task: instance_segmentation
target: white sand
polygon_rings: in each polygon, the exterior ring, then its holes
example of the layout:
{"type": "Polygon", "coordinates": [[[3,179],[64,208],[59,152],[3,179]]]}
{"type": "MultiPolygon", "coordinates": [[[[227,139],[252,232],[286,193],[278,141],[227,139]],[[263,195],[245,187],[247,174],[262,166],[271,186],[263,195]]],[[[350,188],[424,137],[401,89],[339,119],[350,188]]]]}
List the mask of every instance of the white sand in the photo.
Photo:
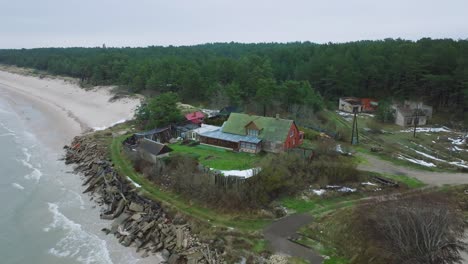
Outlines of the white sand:
{"type": "Polygon", "coordinates": [[[65,140],[69,140],[73,137],[91,128],[102,128],[110,126],[120,121],[132,118],[135,108],[140,104],[140,100],[135,98],[127,98],[112,102],[108,102],[112,95],[110,92],[111,87],[96,87],[90,90],[86,90],[79,87],[76,83],[60,79],[40,78],[12,73],[4,71],[0,71],[0,90],[9,95],[9,99],[14,105],[19,97],[32,106],[39,109],[53,120],[53,128],[49,129],[62,133],[65,137],[58,143],[63,144],[65,140]]]}

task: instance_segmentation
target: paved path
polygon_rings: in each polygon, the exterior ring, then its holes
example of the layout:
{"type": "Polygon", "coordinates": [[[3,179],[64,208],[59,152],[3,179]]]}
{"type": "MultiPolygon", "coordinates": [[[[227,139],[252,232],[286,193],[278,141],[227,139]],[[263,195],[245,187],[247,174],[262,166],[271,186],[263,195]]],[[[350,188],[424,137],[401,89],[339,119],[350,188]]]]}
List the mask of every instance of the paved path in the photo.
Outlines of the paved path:
{"type": "Polygon", "coordinates": [[[313,264],[322,264],[323,258],[318,253],[306,247],[290,241],[289,238],[296,236],[297,230],[303,226],[311,222],[314,218],[309,214],[294,214],[278,220],[266,228],[264,232],[265,239],[269,242],[270,249],[275,252],[281,253],[306,260],[313,264]]]}
{"type": "Polygon", "coordinates": [[[392,163],[364,153],[357,154],[369,161],[365,164],[359,164],[357,168],[360,170],[398,175],[404,175],[416,178],[421,181],[427,184],[435,186],[440,186],[446,184],[468,184],[468,173],[461,173],[439,172],[425,171],[397,165],[392,163]]]}

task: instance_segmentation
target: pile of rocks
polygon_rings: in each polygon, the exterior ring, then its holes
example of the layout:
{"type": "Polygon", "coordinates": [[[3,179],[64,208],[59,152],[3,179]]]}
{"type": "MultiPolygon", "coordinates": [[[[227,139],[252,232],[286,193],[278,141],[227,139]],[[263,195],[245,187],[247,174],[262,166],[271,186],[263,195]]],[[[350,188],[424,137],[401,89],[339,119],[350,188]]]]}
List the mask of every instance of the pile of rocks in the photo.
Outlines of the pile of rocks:
{"type": "Polygon", "coordinates": [[[191,233],[189,225],[182,219],[172,219],[164,212],[159,203],[141,196],[130,182],[116,172],[108,158],[108,153],[105,145],[101,144],[89,136],[75,137],[70,147],[65,145],[66,153],[65,160],[66,164],[77,164],[75,171],[83,174],[85,188],[84,193],[90,193],[95,200],[102,208],[101,219],[113,220],[111,226],[102,230],[107,234],[113,234],[123,246],[135,246],[138,252],[142,251],[142,258],[157,253],[168,263],[222,263],[221,257],[206,244],[202,243],[191,233]]]}

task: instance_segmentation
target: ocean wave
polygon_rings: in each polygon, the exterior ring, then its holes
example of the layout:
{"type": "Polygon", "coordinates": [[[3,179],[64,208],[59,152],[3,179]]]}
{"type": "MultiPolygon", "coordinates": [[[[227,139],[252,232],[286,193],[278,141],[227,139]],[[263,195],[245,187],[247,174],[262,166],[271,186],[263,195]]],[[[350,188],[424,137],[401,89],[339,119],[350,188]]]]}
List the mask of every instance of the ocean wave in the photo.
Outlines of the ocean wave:
{"type": "Polygon", "coordinates": [[[113,123],[106,127],[107,126],[99,127],[93,127],[92,129],[95,131],[101,131],[107,129],[107,128],[115,126],[115,125],[123,123],[127,121],[126,119],[122,119],[122,120],[117,121],[113,123]]]}
{"type": "Polygon", "coordinates": [[[25,175],[24,177],[29,180],[34,180],[39,181],[43,174],[42,173],[39,169],[35,167],[28,161],[24,159],[20,159],[21,163],[26,167],[32,170],[29,174],[25,175]]]}
{"type": "Polygon", "coordinates": [[[107,263],[112,264],[112,261],[110,257],[106,242],[98,237],[83,230],[80,224],[74,222],[61,213],[57,204],[53,203],[48,203],[48,208],[53,216],[53,222],[48,227],[44,228],[44,231],[48,232],[53,229],[65,231],[65,235],[54,247],[49,250],[49,254],[53,255],[60,258],[73,258],[80,262],[85,264],[96,263],[107,263]]]}
{"type": "Polygon", "coordinates": [[[69,189],[65,188],[61,188],[62,191],[65,191],[66,195],[64,198],[64,201],[62,202],[61,203],[62,206],[71,207],[76,207],[76,202],[78,201],[80,210],[84,210],[85,208],[85,203],[82,196],[79,193],[69,189]]]}
{"type": "Polygon", "coordinates": [[[17,137],[15,133],[9,132],[8,133],[0,134],[0,137],[12,136],[16,138],[17,137]]]}
{"type": "Polygon", "coordinates": [[[24,187],[21,185],[17,183],[12,183],[12,186],[17,189],[20,190],[24,190],[24,187]]]}
{"type": "Polygon", "coordinates": [[[12,134],[16,133],[4,124],[5,123],[0,122],[0,126],[4,129],[10,133],[14,133],[12,134]]]}
{"type": "Polygon", "coordinates": [[[14,115],[14,113],[6,110],[2,108],[0,108],[0,112],[1,114],[14,115]]]}
{"type": "Polygon", "coordinates": [[[26,161],[29,162],[31,157],[31,155],[28,149],[29,148],[22,148],[22,151],[26,158],[26,161]]]}

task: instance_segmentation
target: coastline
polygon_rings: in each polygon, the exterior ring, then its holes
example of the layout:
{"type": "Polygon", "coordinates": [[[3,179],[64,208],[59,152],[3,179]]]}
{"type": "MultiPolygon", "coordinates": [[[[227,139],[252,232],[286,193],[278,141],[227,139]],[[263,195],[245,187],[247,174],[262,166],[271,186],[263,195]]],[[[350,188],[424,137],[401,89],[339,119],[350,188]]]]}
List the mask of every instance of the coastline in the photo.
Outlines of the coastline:
{"type": "MultiPolygon", "coordinates": [[[[75,256],[77,252],[97,245],[88,253],[100,259],[99,263],[158,263],[161,259],[156,255],[144,259],[132,248],[123,248],[114,237],[103,235],[100,229],[108,225],[108,221],[99,219],[100,207],[93,201],[89,201],[94,198],[82,193],[85,188],[79,175],[72,174],[59,158],[64,155],[63,146],[69,144],[74,137],[91,130],[92,127],[102,128],[107,127],[120,120],[132,117],[134,109],[139,103],[138,99],[127,98],[109,103],[111,96],[110,87],[96,88],[86,91],[75,84],[63,80],[46,78],[42,79],[3,71],[0,70],[0,95],[2,100],[14,110],[16,117],[28,129],[23,132],[32,134],[37,143],[31,142],[23,148],[31,167],[27,168],[39,173],[34,178],[29,175],[16,179],[12,187],[31,209],[24,213],[32,216],[41,215],[41,218],[30,218],[34,223],[35,233],[28,245],[45,241],[50,248],[49,252],[45,251],[26,256],[38,259],[38,263],[76,263],[86,263],[93,260],[75,256]],[[86,239],[89,245],[82,244],[81,239],[86,239]],[[36,197],[30,201],[26,197],[36,197]],[[37,164],[29,160],[34,158],[37,164]],[[39,160],[46,163],[39,164],[39,160]]],[[[18,132],[16,137],[19,142],[25,143],[18,132]]],[[[18,216],[9,214],[9,218],[18,216]]],[[[14,170],[24,169],[18,167],[14,170]]],[[[20,238],[10,237],[15,240],[20,238]]]]}

